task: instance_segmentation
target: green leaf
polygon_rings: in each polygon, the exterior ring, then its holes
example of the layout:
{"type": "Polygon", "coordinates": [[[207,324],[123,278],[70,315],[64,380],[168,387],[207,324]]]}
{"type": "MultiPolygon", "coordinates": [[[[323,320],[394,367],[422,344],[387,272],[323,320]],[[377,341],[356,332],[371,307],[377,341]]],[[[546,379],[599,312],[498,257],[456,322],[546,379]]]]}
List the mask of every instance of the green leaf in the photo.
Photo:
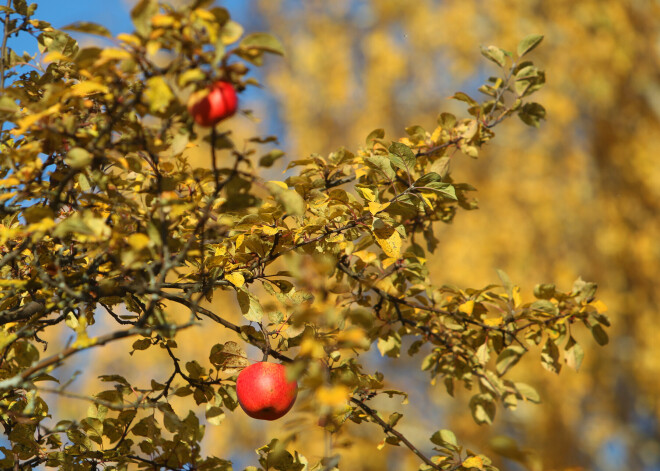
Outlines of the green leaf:
{"type": "Polygon", "coordinates": [[[205,369],[196,361],[190,361],[185,364],[186,371],[187,369],[188,374],[191,378],[196,379],[200,378],[201,376],[205,374],[205,369]]]}
{"type": "Polygon", "coordinates": [[[548,338],[542,350],[541,356],[542,366],[549,371],[555,373],[559,373],[561,369],[561,365],[558,360],[559,360],[559,352],[558,348],[552,339],[548,338]]]}
{"type": "Polygon", "coordinates": [[[450,445],[456,447],[457,445],[457,440],[455,434],[451,430],[444,429],[437,431],[433,434],[431,438],[431,442],[439,446],[443,446],[450,445]]]}
{"type": "Polygon", "coordinates": [[[98,376],[99,379],[104,382],[115,382],[121,384],[125,386],[130,387],[130,383],[122,376],[114,374],[112,375],[102,375],[98,376]]]}
{"type": "Polygon", "coordinates": [[[240,43],[240,47],[246,49],[256,49],[280,55],[284,55],[285,51],[281,43],[277,38],[270,34],[261,32],[258,32],[247,35],[240,43]]]}
{"type": "Polygon", "coordinates": [[[570,336],[566,345],[565,350],[564,357],[567,365],[578,372],[583,360],[584,354],[583,348],[570,336]]]}
{"type": "Polygon", "coordinates": [[[224,344],[217,344],[212,347],[209,357],[211,363],[219,369],[227,373],[231,374],[239,372],[242,369],[250,365],[245,352],[236,342],[229,341],[224,344]]]}
{"type": "Polygon", "coordinates": [[[26,209],[23,215],[27,223],[31,224],[33,223],[37,223],[47,218],[51,219],[55,219],[54,212],[50,208],[43,206],[34,205],[26,209]]]}
{"type": "Polygon", "coordinates": [[[514,385],[517,391],[520,395],[524,399],[530,402],[537,404],[541,402],[540,397],[537,391],[531,386],[525,383],[520,382],[516,382],[514,385]]]}
{"type": "Polygon", "coordinates": [[[240,308],[243,315],[248,321],[257,322],[261,322],[264,312],[259,300],[251,293],[244,288],[242,288],[237,291],[237,297],[240,308]]]}
{"type": "Polygon", "coordinates": [[[478,102],[477,102],[468,95],[462,92],[458,92],[449,98],[454,99],[467,103],[471,106],[478,106],[478,102]]]}
{"type": "Polygon", "coordinates": [[[386,356],[395,358],[399,357],[400,353],[401,343],[401,339],[396,332],[391,332],[391,336],[390,336],[385,339],[379,338],[377,343],[377,347],[382,356],[386,356]]]}
{"type": "Polygon", "coordinates": [[[437,121],[438,125],[440,125],[444,130],[448,130],[452,128],[456,125],[457,120],[456,116],[450,113],[444,112],[438,116],[437,121]]]}
{"type": "Polygon", "coordinates": [[[276,200],[283,206],[287,213],[294,216],[302,216],[305,214],[306,204],[304,200],[296,190],[292,189],[285,189],[286,185],[281,182],[267,182],[266,186],[276,200]]]}
{"type": "Polygon", "coordinates": [[[378,128],[369,133],[365,141],[367,145],[371,144],[373,140],[382,139],[385,135],[384,129],[380,128],[378,128]]]}
{"type": "Polygon", "coordinates": [[[149,348],[152,344],[151,339],[149,338],[142,338],[144,339],[139,339],[134,342],[132,346],[133,350],[145,350],[149,348]]]}
{"type": "Polygon", "coordinates": [[[555,295],[556,289],[555,284],[537,284],[534,289],[534,296],[539,299],[543,299],[550,300],[555,295]]]}
{"type": "Polygon", "coordinates": [[[482,47],[481,50],[482,55],[496,64],[501,67],[504,67],[506,64],[506,56],[505,52],[501,49],[492,45],[487,47],[482,47]]]}
{"type": "Polygon", "coordinates": [[[434,191],[452,200],[457,200],[456,190],[454,186],[448,183],[442,181],[442,176],[434,172],[430,172],[419,179],[414,183],[414,187],[421,189],[434,191]]]}
{"type": "Polygon", "coordinates": [[[472,397],[469,404],[474,420],[479,424],[492,424],[496,413],[496,406],[491,394],[480,394],[472,397]]]}
{"type": "Polygon", "coordinates": [[[394,180],[396,176],[394,169],[392,168],[390,159],[384,156],[379,155],[375,155],[366,158],[365,162],[368,166],[377,170],[384,174],[390,181],[394,180]]]}
{"type": "Polygon", "coordinates": [[[571,294],[574,295],[576,300],[581,303],[584,302],[590,302],[595,296],[597,288],[597,284],[592,282],[585,282],[582,278],[578,278],[574,283],[572,289],[571,294]]]}
{"type": "MultiPolygon", "coordinates": [[[[244,31],[243,27],[239,23],[229,20],[223,26],[221,34],[221,43],[225,45],[231,44],[237,41],[243,35],[244,31]]],[[[219,55],[222,56],[222,54],[219,55]]]]}
{"type": "Polygon", "coordinates": [[[86,150],[78,147],[74,147],[68,151],[65,161],[71,168],[76,169],[81,169],[87,166],[91,163],[93,159],[93,155],[86,150]]]}
{"type": "Polygon", "coordinates": [[[606,345],[609,341],[609,337],[601,325],[602,324],[597,324],[593,326],[592,325],[591,330],[592,334],[597,343],[602,346],[606,345]]]}
{"type": "Polygon", "coordinates": [[[60,29],[71,31],[83,33],[90,34],[111,38],[112,36],[111,32],[103,26],[92,22],[80,21],[63,27],[60,29]]]}
{"type": "Polygon", "coordinates": [[[151,18],[158,13],[158,5],[157,0],[140,0],[131,11],[131,17],[138,33],[139,34],[144,37],[148,36],[148,35],[151,30],[151,18]]]}
{"type": "Polygon", "coordinates": [[[514,286],[508,275],[502,270],[497,268],[496,272],[508,294],[510,299],[512,297],[513,287],[514,286]]]}
{"type": "Polygon", "coordinates": [[[154,113],[164,112],[175,97],[171,89],[162,76],[156,76],[148,79],[146,83],[146,88],[144,95],[151,112],[154,113]]]}
{"type": "Polygon", "coordinates": [[[545,119],[546,115],[546,111],[544,107],[538,103],[531,102],[524,104],[518,114],[520,119],[526,124],[538,128],[540,125],[540,120],[545,119]]]}
{"type": "Polygon", "coordinates": [[[274,163],[285,155],[283,151],[278,149],[274,149],[269,152],[261,157],[259,161],[259,164],[261,167],[270,168],[274,163]]]}
{"type": "Polygon", "coordinates": [[[530,309],[542,312],[551,316],[555,316],[559,315],[559,310],[557,305],[546,299],[541,299],[543,300],[538,300],[534,302],[530,305],[530,309]]]}
{"type": "Polygon", "coordinates": [[[543,35],[534,34],[528,36],[521,40],[517,47],[517,51],[519,58],[530,52],[534,49],[541,43],[544,38],[543,35]]]}
{"type": "Polygon", "coordinates": [[[416,162],[416,158],[412,150],[404,144],[397,142],[393,142],[389,148],[390,158],[393,164],[397,167],[411,175],[413,174],[416,162]]]}
{"type": "Polygon", "coordinates": [[[14,99],[6,95],[2,95],[4,96],[0,96],[0,112],[13,113],[19,111],[19,108],[14,99]]]}
{"type": "Polygon", "coordinates": [[[502,376],[519,361],[522,356],[526,350],[522,346],[516,345],[512,345],[501,352],[498,357],[496,363],[496,369],[498,374],[502,376]]]}
{"type": "Polygon", "coordinates": [[[27,1],[25,0],[13,0],[13,6],[16,12],[23,16],[27,16],[28,14],[28,8],[27,1]]]}
{"type": "Polygon", "coordinates": [[[225,413],[220,407],[214,406],[207,404],[206,409],[205,416],[208,422],[214,425],[220,425],[225,417],[225,413]]]}
{"type": "Polygon", "coordinates": [[[388,420],[388,424],[392,427],[396,426],[396,425],[403,416],[402,414],[395,412],[389,416],[388,420]]]}

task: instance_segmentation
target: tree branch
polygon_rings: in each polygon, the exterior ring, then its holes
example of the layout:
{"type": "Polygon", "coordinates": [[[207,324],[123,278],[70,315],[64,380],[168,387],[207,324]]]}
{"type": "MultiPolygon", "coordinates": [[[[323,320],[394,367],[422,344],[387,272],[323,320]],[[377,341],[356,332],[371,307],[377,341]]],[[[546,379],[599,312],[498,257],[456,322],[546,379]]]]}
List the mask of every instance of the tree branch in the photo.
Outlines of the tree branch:
{"type": "MultiPolygon", "coordinates": [[[[8,10],[5,14],[3,21],[3,35],[2,44],[0,48],[0,94],[4,93],[5,85],[5,77],[7,54],[7,43],[9,36],[11,33],[9,30],[10,12],[8,10]]],[[[11,0],[7,0],[6,8],[11,8],[11,0]]]]}
{"type": "Polygon", "coordinates": [[[406,437],[383,420],[374,409],[371,408],[361,400],[355,397],[351,397],[350,401],[362,409],[365,413],[371,417],[373,421],[380,426],[386,434],[390,434],[396,437],[407,447],[425,463],[434,469],[439,470],[442,469],[432,461],[410,442],[406,437]]]}
{"type": "MultiPolygon", "coordinates": [[[[118,340],[138,335],[149,335],[158,329],[153,328],[131,328],[131,329],[115,332],[87,340],[87,345],[80,347],[74,345],[65,349],[60,353],[50,356],[33,366],[24,370],[19,374],[13,377],[0,382],[0,390],[18,387],[27,381],[33,376],[38,374],[49,368],[57,365],[67,358],[77,353],[118,340]]],[[[174,331],[182,330],[193,325],[192,322],[178,326],[174,326],[174,331]]]]}

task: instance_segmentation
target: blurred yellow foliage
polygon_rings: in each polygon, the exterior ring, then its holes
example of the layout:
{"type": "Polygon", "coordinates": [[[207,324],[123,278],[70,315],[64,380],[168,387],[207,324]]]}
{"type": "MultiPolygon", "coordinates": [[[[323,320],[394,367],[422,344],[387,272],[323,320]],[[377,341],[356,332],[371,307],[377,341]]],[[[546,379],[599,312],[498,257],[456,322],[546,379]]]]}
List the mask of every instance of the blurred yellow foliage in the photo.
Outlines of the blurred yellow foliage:
{"type": "MultiPolygon", "coordinates": [[[[528,437],[525,444],[538,449],[548,469],[563,469],[580,464],[607,470],[619,469],[604,458],[603,446],[609,439],[626,443],[627,470],[660,462],[660,450],[648,445],[658,438],[660,362],[657,353],[660,331],[658,277],[660,273],[660,175],[657,152],[660,147],[660,3],[647,1],[593,0],[525,0],[395,1],[260,1],[261,19],[285,42],[288,58],[268,66],[266,83],[279,100],[278,114],[286,130],[286,151],[299,159],[313,152],[328,152],[340,145],[361,144],[363,136],[378,126],[392,135],[400,134],[404,125],[416,122],[430,129],[437,112],[457,110],[457,104],[443,99],[458,87],[473,94],[475,79],[495,71],[474,59],[478,45],[498,44],[512,49],[520,37],[533,33],[545,34],[544,46],[532,54],[548,73],[548,84],[537,98],[549,112],[539,132],[530,132],[519,124],[504,127],[476,165],[467,157],[452,158],[452,176],[476,184],[481,210],[459,216],[453,225],[440,227],[437,261],[430,262],[436,282],[476,285],[497,282],[494,269],[501,268],[521,284],[524,295],[531,291],[530,280],[554,281],[566,288],[578,275],[598,281],[605,304],[594,305],[600,313],[608,309],[614,321],[612,346],[603,351],[587,348],[582,372],[555,376],[530,374],[526,381],[547,386],[541,393],[545,408],[521,408],[519,416],[508,415],[499,421],[528,437]],[[655,432],[645,432],[630,421],[639,416],[656,423],[655,432]],[[597,437],[584,432],[601,427],[597,437]]],[[[481,445],[487,440],[483,429],[457,419],[459,430],[481,445]]]]}

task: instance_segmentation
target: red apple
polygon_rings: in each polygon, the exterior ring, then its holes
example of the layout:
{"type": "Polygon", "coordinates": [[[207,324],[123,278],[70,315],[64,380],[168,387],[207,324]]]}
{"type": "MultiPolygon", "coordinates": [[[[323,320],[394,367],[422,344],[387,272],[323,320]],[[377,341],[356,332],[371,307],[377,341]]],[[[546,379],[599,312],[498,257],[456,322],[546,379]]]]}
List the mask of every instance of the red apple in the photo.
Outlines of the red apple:
{"type": "Polygon", "coordinates": [[[285,415],[292,407],[297,397],[298,387],[296,381],[287,381],[285,367],[280,364],[264,362],[260,362],[248,366],[240,372],[237,379],[236,390],[239,403],[248,416],[256,419],[267,420],[275,420],[285,415]]]}
{"type": "Polygon", "coordinates": [[[206,94],[206,90],[192,95],[187,109],[195,121],[200,125],[206,127],[212,127],[220,121],[232,115],[236,112],[238,104],[238,98],[235,89],[231,83],[224,81],[216,81],[210,88],[206,94]]]}

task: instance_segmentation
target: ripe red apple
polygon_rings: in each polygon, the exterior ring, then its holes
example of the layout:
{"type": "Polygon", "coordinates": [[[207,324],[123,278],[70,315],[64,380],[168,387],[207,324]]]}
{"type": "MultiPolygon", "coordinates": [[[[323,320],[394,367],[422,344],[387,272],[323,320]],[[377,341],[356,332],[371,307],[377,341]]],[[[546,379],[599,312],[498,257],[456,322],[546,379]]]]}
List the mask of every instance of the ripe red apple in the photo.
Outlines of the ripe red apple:
{"type": "Polygon", "coordinates": [[[235,89],[231,83],[224,81],[216,81],[210,88],[207,93],[204,91],[193,94],[189,102],[188,110],[195,121],[200,125],[206,127],[212,127],[220,121],[232,115],[236,112],[238,104],[238,98],[235,89]]]}
{"type": "Polygon", "coordinates": [[[248,416],[256,419],[267,420],[275,420],[285,415],[292,407],[297,397],[298,387],[296,381],[287,381],[285,367],[280,364],[264,362],[260,362],[251,365],[242,370],[238,375],[236,389],[239,403],[248,416]]]}

